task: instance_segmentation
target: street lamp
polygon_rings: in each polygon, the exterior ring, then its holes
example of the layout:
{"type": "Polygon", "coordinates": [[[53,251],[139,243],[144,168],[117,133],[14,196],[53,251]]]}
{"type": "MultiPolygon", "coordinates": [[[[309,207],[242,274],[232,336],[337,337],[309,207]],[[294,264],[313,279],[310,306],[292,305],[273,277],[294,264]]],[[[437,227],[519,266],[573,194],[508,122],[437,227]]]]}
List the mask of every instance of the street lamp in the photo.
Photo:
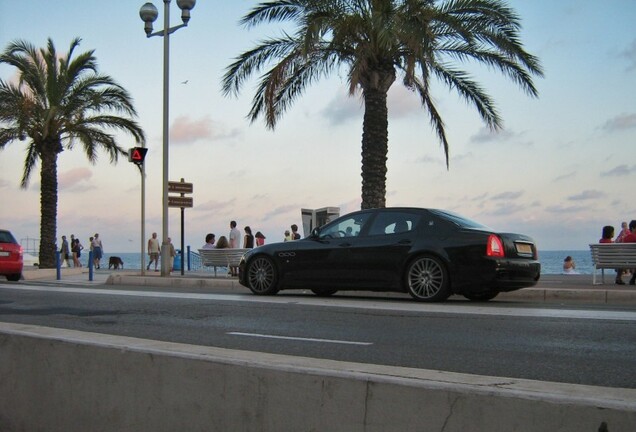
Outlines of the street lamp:
{"type": "Polygon", "coordinates": [[[172,27],[169,26],[170,18],[170,6],[171,0],[163,0],[164,4],[164,26],[162,30],[153,33],[153,22],[158,18],[158,9],[150,2],[144,4],[140,9],[139,14],[145,25],[145,31],[148,38],[155,36],[160,36],[164,38],[163,79],[163,160],[162,235],[161,258],[161,276],[170,276],[170,250],[168,240],[169,235],[168,228],[168,190],[169,176],[168,172],[169,168],[169,35],[181,28],[187,26],[190,19],[190,12],[196,4],[196,0],[177,0],[177,4],[182,12],[181,16],[183,24],[172,27]]]}

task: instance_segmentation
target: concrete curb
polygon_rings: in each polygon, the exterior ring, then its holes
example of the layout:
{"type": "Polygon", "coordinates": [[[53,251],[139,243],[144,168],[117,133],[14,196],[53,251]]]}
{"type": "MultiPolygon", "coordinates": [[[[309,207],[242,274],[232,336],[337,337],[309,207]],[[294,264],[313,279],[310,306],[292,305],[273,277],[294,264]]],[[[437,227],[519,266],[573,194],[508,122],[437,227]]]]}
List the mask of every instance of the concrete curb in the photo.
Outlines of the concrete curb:
{"type": "MultiPolygon", "coordinates": [[[[56,280],[57,274],[57,269],[37,269],[24,269],[22,275],[24,280],[56,280]]],[[[81,267],[75,268],[62,268],[60,272],[62,278],[73,276],[80,275],[85,272],[88,273],[88,269],[81,267]]]]}
{"type": "Polygon", "coordinates": [[[142,286],[147,287],[172,287],[176,289],[189,287],[194,288],[213,288],[217,287],[230,288],[242,288],[237,279],[227,278],[182,278],[174,277],[164,278],[156,276],[143,276],[115,274],[111,274],[106,281],[106,285],[142,286]]]}
{"type": "MultiPolygon", "coordinates": [[[[500,293],[494,301],[524,301],[558,303],[563,302],[568,303],[621,304],[636,304],[636,290],[615,290],[589,287],[591,288],[527,288],[506,293],[500,293]]],[[[123,274],[111,274],[105,283],[109,285],[154,287],[172,287],[177,290],[185,288],[228,288],[247,291],[247,288],[240,285],[237,279],[230,278],[198,277],[174,277],[164,278],[156,276],[127,275],[123,274]]]]}
{"type": "Polygon", "coordinates": [[[315,430],[362,432],[394,430],[407,431],[438,430],[453,432],[472,430],[531,432],[537,431],[568,432],[595,430],[604,422],[610,431],[631,430],[636,422],[636,390],[556,383],[334,361],[173,343],[18,324],[0,323],[0,394],[11,395],[0,406],[0,431],[22,430],[76,431],[98,429],[103,431],[242,430],[276,431],[315,430]]]}

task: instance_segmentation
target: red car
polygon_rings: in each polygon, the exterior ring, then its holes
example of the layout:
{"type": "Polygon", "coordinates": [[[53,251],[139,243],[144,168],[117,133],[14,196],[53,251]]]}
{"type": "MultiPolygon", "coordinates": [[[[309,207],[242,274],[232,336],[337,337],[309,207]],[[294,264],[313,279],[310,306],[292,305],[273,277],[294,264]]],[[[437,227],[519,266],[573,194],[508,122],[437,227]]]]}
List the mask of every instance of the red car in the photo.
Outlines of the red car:
{"type": "Polygon", "coordinates": [[[23,267],[23,248],[15,239],[9,231],[0,229],[0,276],[3,275],[10,281],[17,281],[21,279],[23,267]]]}

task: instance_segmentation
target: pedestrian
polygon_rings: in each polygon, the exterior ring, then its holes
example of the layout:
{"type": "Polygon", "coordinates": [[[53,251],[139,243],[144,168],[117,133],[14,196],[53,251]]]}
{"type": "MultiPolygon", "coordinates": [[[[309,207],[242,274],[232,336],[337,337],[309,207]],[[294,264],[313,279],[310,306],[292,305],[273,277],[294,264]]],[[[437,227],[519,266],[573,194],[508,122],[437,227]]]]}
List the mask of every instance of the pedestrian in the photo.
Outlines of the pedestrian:
{"type": "Polygon", "coordinates": [[[292,240],[300,240],[301,238],[300,234],[296,231],[298,231],[298,227],[296,224],[292,224],[291,227],[292,232],[291,237],[292,235],[292,240]]]}
{"type": "MultiPolygon", "coordinates": [[[[240,232],[237,228],[237,223],[233,219],[230,223],[229,244],[229,248],[240,248],[241,243],[240,242],[240,232]]],[[[229,269],[229,273],[233,276],[238,276],[238,267],[230,266],[229,269]]]]}
{"type": "Polygon", "coordinates": [[[236,221],[232,220],[230,223],[230,227],[229,240],[229,247],[232,248],[240,248],[240,233],[238,229],[237,230],[237,225],[236,221]]]}
{"type": "Polygon", "coordinates": [[[93,264],[95,269],[100,269],[100,263],[103,253],[103,245],[98,233],[96,233],[93,238],[91,242],[91,246],[93,251],[93,264]]]}
{"type": "Polygon", "coordinates": [[[244,229],[245,233],[244,237],[243,246],[244,248],[248,248],[250,249],[254,247],[254,237],[252,233],[251,228],[247,225],[244,229]]]}
{"type": "Polygon", "coordinates": [[[211,233],[208,233],[205,238],[205,243],[202,247],[202,249],[214,249],[215,247],[215,234],[211,233]]]}
{"type": "Polygon", "coordinates": [[[292,241],[293,240],[289,230],[285,230],[284,235],[284,242],[292,241]]]}
{"type": "Polygon", "coordinates": [[[79,258],[81,257],[81,250],[83,250],[83,245],[81,245],[79,238],[75,238],[72,243],[71,247],[73,259],[74,267],[82,267],[81,263],[79,258]]]}
{"type": "Polygon", "coordinates": [[[169,249],[170,259],[169,267],[171,272],[175,271],[174,270],[174,260],[176,256],[176,251],[174,246],[171,242],[171,238],[169,236],[168,238],[169,249]]]}
{"type": "Polygon", "coordinates": [[[265,244],[265,241],[266,237],[259,231],[257,231],[255,235],[255,237],[256,247],[261,246],[265,244]]]}
{"type": "Polygon", "coordinates": [[[151,265],[154,260],[154,270],[157,271],[158,264],[160,252],[160,247],[156,232],[152,232],[152,237],[148,241],[148,253],[150,261],[147,266],[147,270],[149,270],[151,265]]]}
{"type": "MultiPolygon", "coordinates": [[[[636,220],[631,220],[628,226],[630,233],[625,236],[622,240],[623,243],[636,243],[636,220]]],[[[636,269],[632,269],[632,275],[629,281],[629,285],[636,285],[636,269]]],[[[622,280],[622,274],[617,276],[615,284],[624,285],[624,283],[622,280]]]]}
{"type": "Polygon", "coordinates": [[[62,238],[62,246],[61,244],[60,254],[62,262],[66,262],[67,267],[71,267],[70,263],[71,257],[69,248],[69,244],[67,240],[65,235],[63,235],[62,238]]]}

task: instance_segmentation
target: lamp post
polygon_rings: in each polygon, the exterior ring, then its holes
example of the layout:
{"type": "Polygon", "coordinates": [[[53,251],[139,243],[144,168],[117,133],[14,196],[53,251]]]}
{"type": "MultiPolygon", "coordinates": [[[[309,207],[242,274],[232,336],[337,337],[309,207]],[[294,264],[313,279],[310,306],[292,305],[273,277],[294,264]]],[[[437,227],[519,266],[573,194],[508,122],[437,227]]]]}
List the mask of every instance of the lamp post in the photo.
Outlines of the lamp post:
{"type": "Polygon", "coordinates": [[[160,36],[164,38],[163,69],[163,174],[162,197],[162,235],[161,258],[161,276],[170,276],[170,250],[168,240],[169,235],[168,224],[168,208],[169,156],[169,35],[181,28],[187,26],[190,19],[190,10],[194,8],[197,0],[177,0],[177,4],[182,12],[181,16],[183,24],[172,27],[170,27],[170,6],[171,0],[163,0],[164,4],[164,26],[162,30],[153,33],[153,22],[157,19],[158,11],[156,7],[150,2],[144,4],[140,9],[139,13],[141,18],[145,24],[145,31],[148,38],[155,36],[160,36]]]}

